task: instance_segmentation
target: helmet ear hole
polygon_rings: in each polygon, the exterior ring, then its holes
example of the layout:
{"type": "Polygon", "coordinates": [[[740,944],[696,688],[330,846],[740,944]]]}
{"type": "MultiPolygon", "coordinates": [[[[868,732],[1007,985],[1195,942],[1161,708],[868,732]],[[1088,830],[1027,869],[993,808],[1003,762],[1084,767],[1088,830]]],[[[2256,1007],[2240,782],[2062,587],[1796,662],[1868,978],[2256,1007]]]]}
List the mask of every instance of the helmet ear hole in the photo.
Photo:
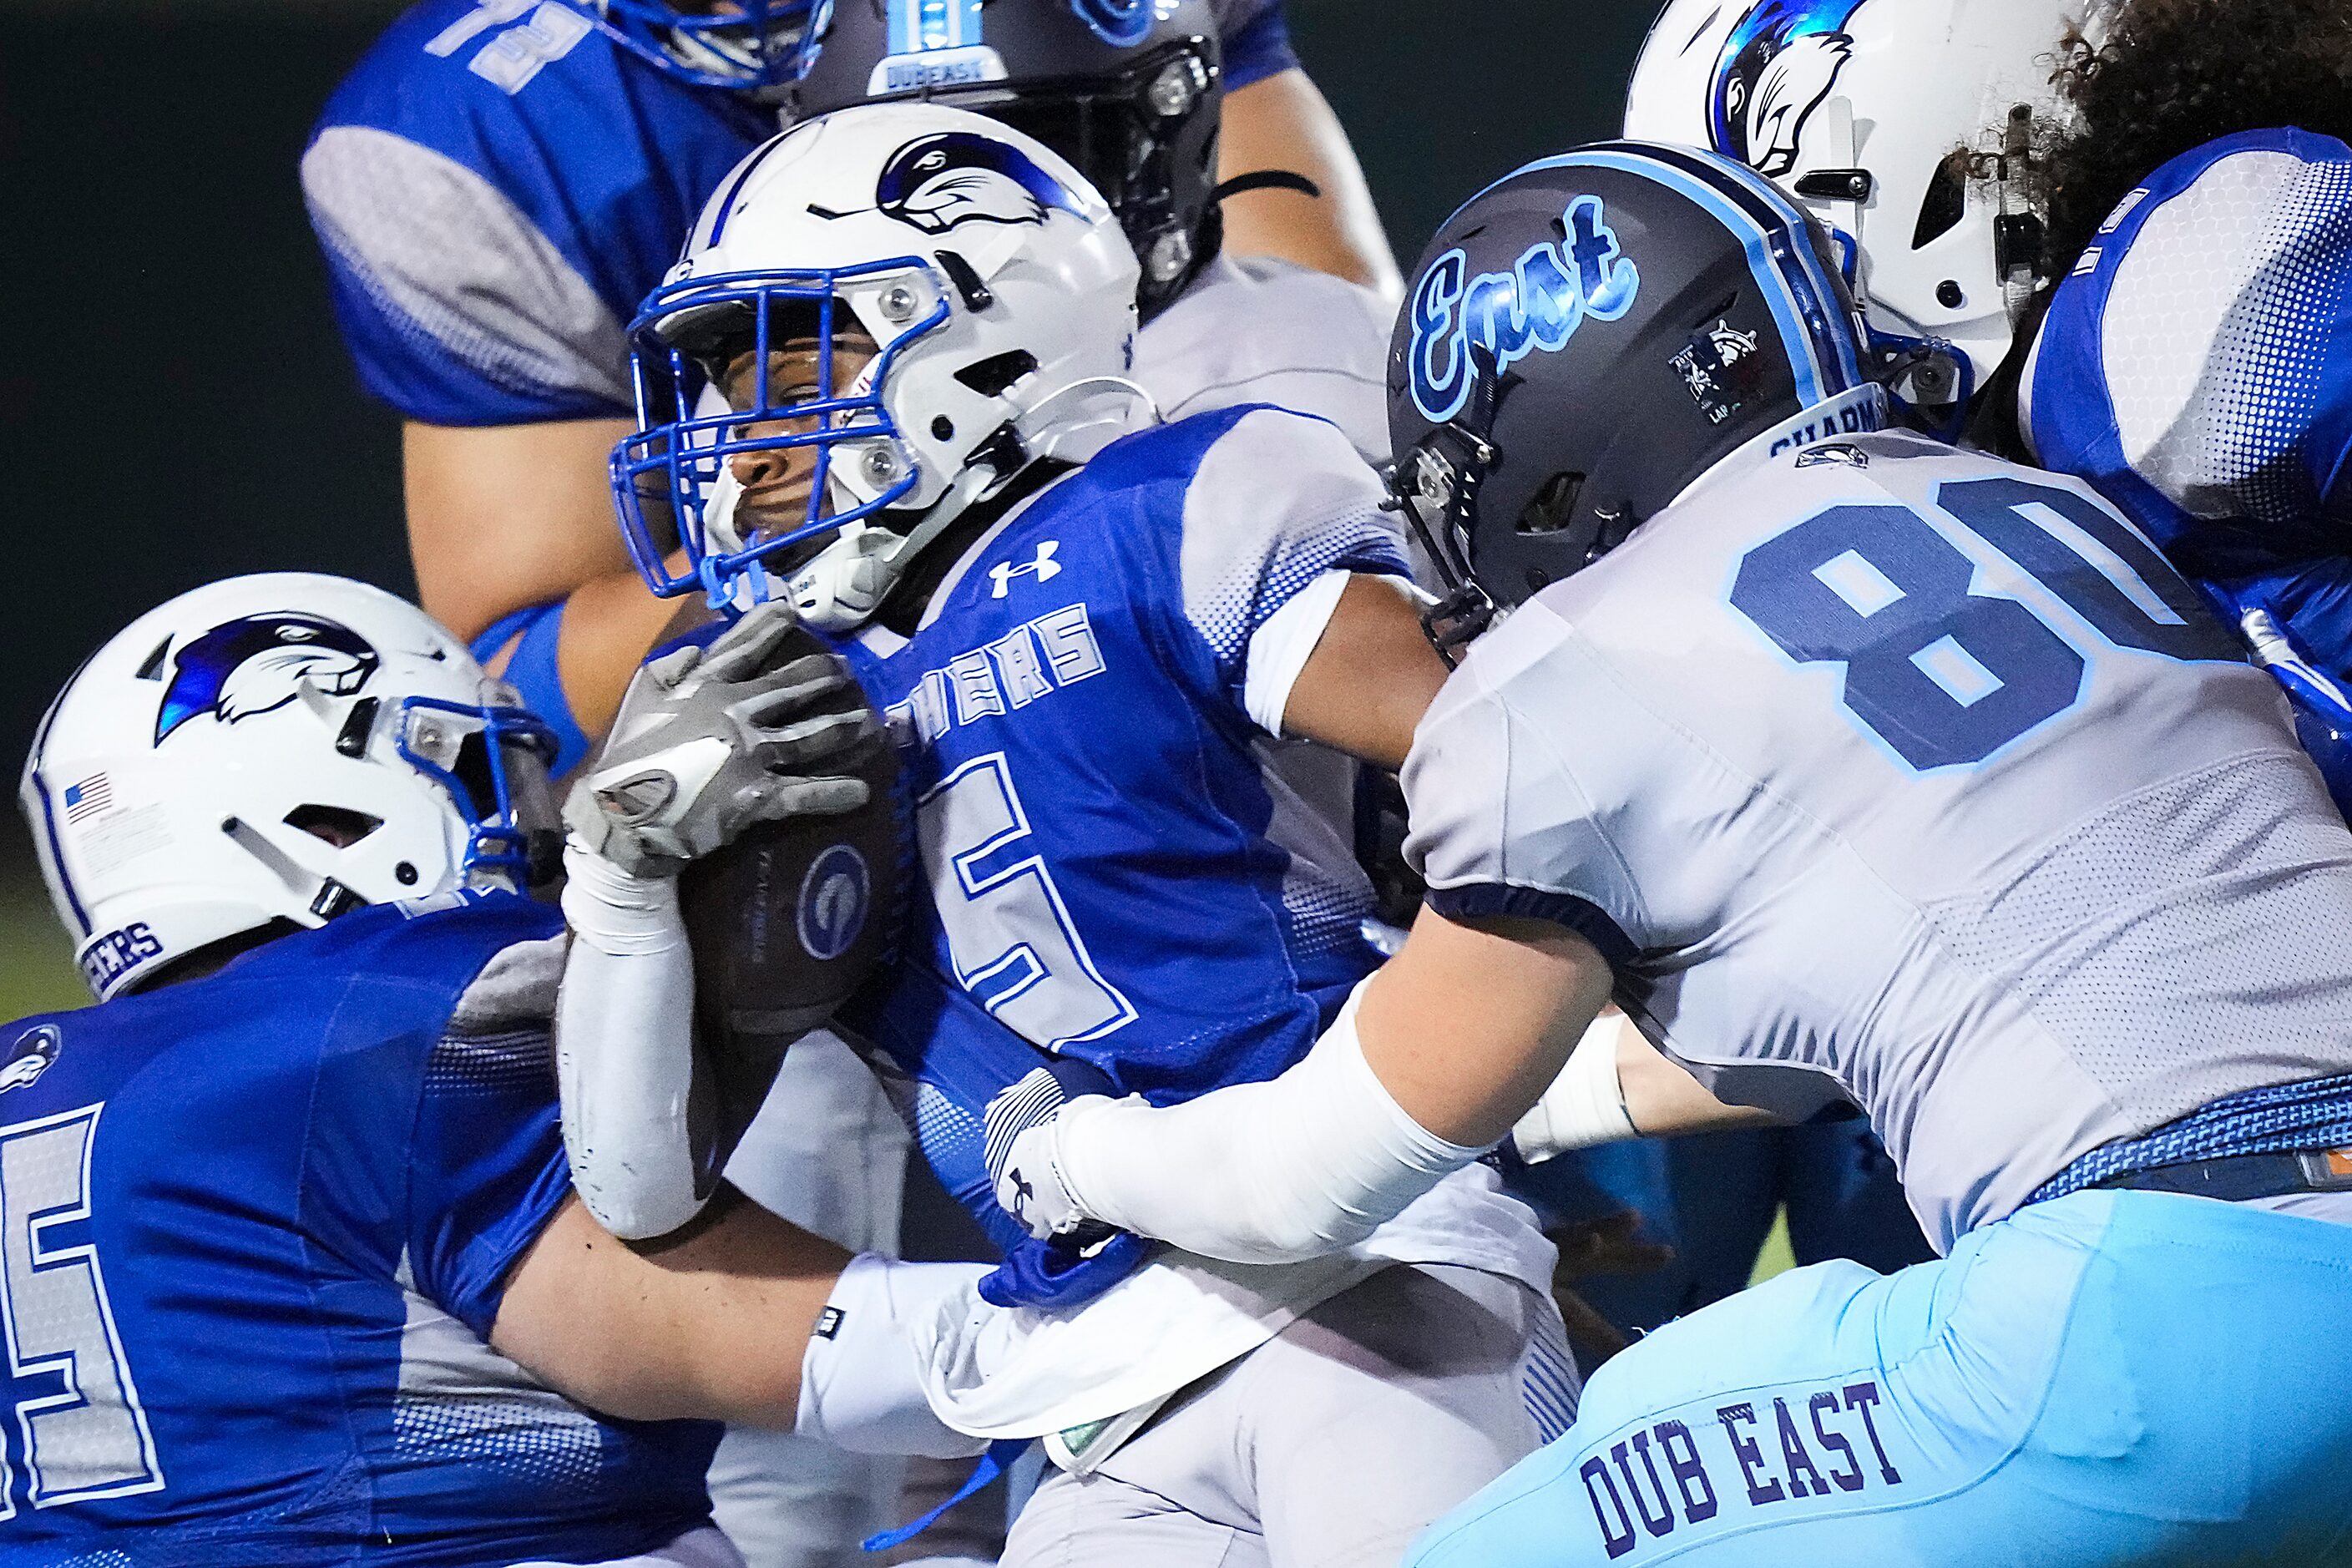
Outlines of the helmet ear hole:
{"type": "Polygon", "coordinates": [[[1038,369],[1037,358],[1026,350],[1015,349],[971,363],[954,372],[954,379],[983,397],[997,397],[1017,382],[1038,369]]]}
{"type": "Polygon", "coordinates": [[[1580,472],[1559,472],[1551,476],[1538,489],[1517,521],[1515,531],[1524,536],[1541,536],[1555,533],[1568,528],[1573,517],[1588,476],[1580,472]]]}
{"type": "Polygon", "coordinates": [[[363,840],[383,826],[383,819],[352,809],[314,803],[299,805],[284,815],[285,825],[320,839],[339,848],[347,848],[363,840]]]}
{"type": "Polygon", "coordinates": [[[1955,151],[1937,165],[1927,184],[1915,226],[1910,247],[1918,250],[1958,225],[1964,216],[1970,154],[1964,151],[1955,151]]]}

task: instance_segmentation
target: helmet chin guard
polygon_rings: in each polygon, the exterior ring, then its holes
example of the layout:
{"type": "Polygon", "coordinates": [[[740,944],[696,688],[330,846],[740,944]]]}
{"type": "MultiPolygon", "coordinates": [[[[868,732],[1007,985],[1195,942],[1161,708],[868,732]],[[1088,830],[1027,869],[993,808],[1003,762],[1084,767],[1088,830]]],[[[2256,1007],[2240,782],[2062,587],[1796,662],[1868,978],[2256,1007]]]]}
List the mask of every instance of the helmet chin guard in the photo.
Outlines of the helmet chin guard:
{"type": "Polygon", "coordinates": [[[613,453],[612,485],[634,561],[657,595],[701,591],[718,606],[765,597],[782,581],[811,624],[844,630],[868,616],[905,568],[963,511],[1041,459],[1081,458],[1157,415],[1127,376],[1136,321],[1137,264],[1115,217],[1093,189],[1045,147],[986,118],[935,106],[905,102],[848,110],[802,124],[753,153],[720,186],[672,273],[631,326],[640,425],[613,453]],[[787,348],[811,363],[813,385],[781,390],[776,374],[787,348]],[[778,467],[792,470],[792,500],[757,506],[746,484],[775,493],[778,467]],[[750,386],[731,381],[732,405],[716,390],[726,369],[749,364],[750,386]]]}
{"type": "Polygon", "coordinates": [[[92,656],[52,705],[25,766],[19,794],[54,903],[93,991],[102,1002],[206,945],[277,922],[313,928],[361,906],[474,889],[525,889],[552,878],[562,838],[545,773],[554,737],[443,629],[409,604],[362,584],[304,573],[228,578],[190,592],[142,616],[92,656]]]}

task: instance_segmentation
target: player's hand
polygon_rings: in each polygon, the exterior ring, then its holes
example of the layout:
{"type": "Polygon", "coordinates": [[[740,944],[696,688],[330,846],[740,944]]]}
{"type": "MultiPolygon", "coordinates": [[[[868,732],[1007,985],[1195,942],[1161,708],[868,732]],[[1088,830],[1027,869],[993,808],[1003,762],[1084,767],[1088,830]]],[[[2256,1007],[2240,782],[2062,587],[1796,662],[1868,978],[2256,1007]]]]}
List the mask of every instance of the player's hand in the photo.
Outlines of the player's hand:
{"type": "Polygon", "coordinates": [[[1086,1214],[1061,1174],[1055,1154],[1057,1135],[1067,1121],[1110,1103],[1115,1089],[1105,1075],[1083,1063],[1066,1059],[1037,1068],[996,1095],[985,1110],[985,1162],[1000,1206],[1040,1241],[1105,1235],[1108,1229],[1086,1214]]]}
{"type": "Polygon", "coordinates": [[[725,846],[755,823],[794,816],[838,815],[865,805],[870,791],[864,780],[831,770],[877,741],[878,723],[839,659],[823,653],[776,662],[796,623],[789,605],[773,601],[755,607],[706,647],[687,647],[646,664],[632,680],[602,756],[570,790],[563,816],[575,845],[635,878],[666,878],[725,846]]]}

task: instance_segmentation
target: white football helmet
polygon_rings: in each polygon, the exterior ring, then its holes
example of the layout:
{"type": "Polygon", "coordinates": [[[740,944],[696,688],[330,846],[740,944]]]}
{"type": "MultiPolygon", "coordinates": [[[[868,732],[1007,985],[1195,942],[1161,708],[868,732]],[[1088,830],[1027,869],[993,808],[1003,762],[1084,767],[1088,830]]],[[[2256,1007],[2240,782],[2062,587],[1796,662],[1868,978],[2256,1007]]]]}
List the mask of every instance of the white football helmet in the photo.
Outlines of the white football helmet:
{"type": "MultiPolygon", "coordinates": [[[[1855,292],[1873,328],[1893,339],[1943,341],[1959,351],[1968,382],[1981,387],[2010,353],[2018,320],[2068,259],[2043,255],[2045,197],[2036,183],[2036,155],[2046,149],[2066,111],[2053,81],[2072,37],[2101,37],[2109,0],[1669,0],[1650,32],[1631,80],[1623,126],[1626,136],[1703,147],[1743,161],[1788,187],[1856,252],[1855,292]]],[[[1916,370],[1910,390],[1918,402],[1951,404],[1969,390],[1929,361],[1916,370]]]]}
{"type": "Polygon", "coordinates": [[[19,795],[58,914],[77,940],[77,960],[100,1002],[157,973],[173,959],[274,921],[315,928],[359,906],[478,887],[524,888],[534,860],[551,871],[560,840],[544,773],[552,737],[451,636],[412,605],[364,584],[313,574],[267,574],[230,579],[191,591],[141,616],[89,658],[48,710],[23,772],[19,795]]]}
{"type": "Polygon", "coordinates": [[[634,555],[657,594],[703,587],[716,603],[767,596],[775,584],[764,563],[778,552],[840,531],[814,561],[776,563],[804,620],[836,632],[862,623],[919,552],[968,508],[1045,458],[1079,461],[1155,415],[1128,375],[1137,318],[1138,263],[1115,215],[1081,175],[1040,142],[993,120],[938,105],[903,102],[850,108],[802,123],[757,150],[724,180],[690,235],[684,256],[632,324],[641,429],[614,450],[614,492],[634,555]],[[830,345],[855,327],[879,350],[846,388],[834,385],[831,354],[816,355],[814,395],[781,395],[763,372],[747,408],[729,408],[708,390],[722,366],[748,352],[759,366],[789,338],[830,345]],[[738,525],[734,459],[747,453],[809,448],[815,474],[804,513],[788,526],[738,525]],[[689,570],[674,574],[662,559],[673,529],[689,570]]]}

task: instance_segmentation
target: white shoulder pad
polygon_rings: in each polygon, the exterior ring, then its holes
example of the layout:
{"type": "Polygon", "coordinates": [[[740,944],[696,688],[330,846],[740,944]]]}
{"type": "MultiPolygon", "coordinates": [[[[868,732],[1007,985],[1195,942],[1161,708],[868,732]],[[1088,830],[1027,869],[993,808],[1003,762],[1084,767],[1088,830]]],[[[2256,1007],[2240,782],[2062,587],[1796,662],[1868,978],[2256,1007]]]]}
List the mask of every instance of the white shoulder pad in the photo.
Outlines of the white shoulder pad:
{"type": "Polygon", "coordinates": [[[1383,462],[1389,447],[1383,366],[1393,313],[1375,293],[1343,279],[1272,258],[1220,258],[1183,297],[1169,307],[1138,335],[1134,374],[1170,419],[1249,403],[1266,403],[1329,419],[1367,463],[1383,462]]]}

